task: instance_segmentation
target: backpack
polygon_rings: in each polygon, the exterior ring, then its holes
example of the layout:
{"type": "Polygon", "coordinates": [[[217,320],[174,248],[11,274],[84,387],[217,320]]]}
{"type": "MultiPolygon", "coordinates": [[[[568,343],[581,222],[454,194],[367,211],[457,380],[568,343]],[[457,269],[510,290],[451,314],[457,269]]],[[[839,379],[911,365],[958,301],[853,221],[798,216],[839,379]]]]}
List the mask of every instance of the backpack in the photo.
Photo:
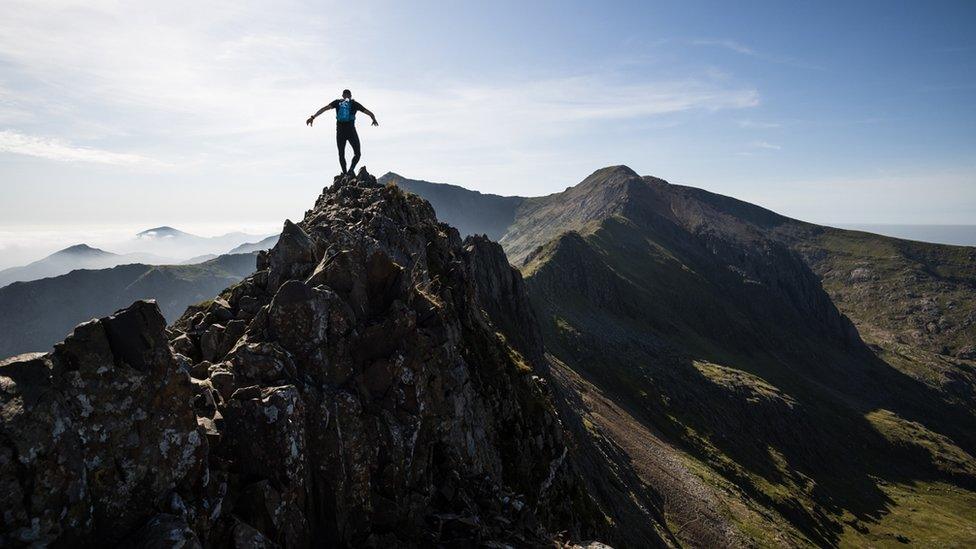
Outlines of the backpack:
{"type": "Polygon", "coordinates": [[[336,118],[338,122],[355,122],[355,109],[351,99],[345,99],[340,101],[336,108],[336,118]]]}

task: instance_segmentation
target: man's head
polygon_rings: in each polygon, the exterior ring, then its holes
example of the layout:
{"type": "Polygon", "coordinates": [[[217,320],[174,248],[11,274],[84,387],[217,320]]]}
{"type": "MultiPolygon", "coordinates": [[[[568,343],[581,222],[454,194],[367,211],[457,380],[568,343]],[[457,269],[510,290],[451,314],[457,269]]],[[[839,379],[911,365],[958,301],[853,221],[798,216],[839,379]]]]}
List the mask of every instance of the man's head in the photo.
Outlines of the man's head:
{"type": "Polygon", "coordinates": [[[350,90],[348,89],[346,89],[342,91],[342,96],[344,99],[348,99],[351,98],[352,95],[350,90]]]}

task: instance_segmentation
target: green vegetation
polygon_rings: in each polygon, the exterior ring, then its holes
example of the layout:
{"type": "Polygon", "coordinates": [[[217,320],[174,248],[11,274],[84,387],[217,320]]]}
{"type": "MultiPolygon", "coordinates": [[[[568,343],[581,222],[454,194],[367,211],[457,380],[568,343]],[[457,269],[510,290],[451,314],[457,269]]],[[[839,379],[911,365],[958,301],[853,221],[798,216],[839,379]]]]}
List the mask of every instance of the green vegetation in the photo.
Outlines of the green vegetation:
{"type": "Polygon", "coordinates": [[[931,461],[941,470],[949,473],[976,477],[976,461],[973,456],[957,446],[952,440],[945,436],[930,430],[920,423],[902,418],[890,410],[879,409],[871,412],[865,416],[875,429],[891,442],[903,445],[911,445],[925,449],[931,457],[931,461]]]}
{"type": "Polygon", "coordinates": [[[964,548],[976,546],[976,519],[973,514],[976,509],[976,493],[949,484],[937,482],[917,482],[906,484],[883,484],[882,489],[891,503],[887,513],[874,522],[860,521],[851,516],[844,516],[845,527],[838,545],[842,547],[904,547],[908,545],[919,547],[964,548]]]}
{"type": "Polygon", "coordinates": [[[802,254],[821,278],[825,289],[841,311],[854,321],[866,341],[883,347],[899,344],[907,344],[935,354],[956,355],[976,342],[976,248],[930,244],[900,240],[862,232],[825,229],[821,231],[798,231],[786,238],[802,254]]]}
{"type": "Polygon", "coordinates": [[[496,337],[498,338],[499,342],[506,351],[509,362],[513,364],[520,373],[531,373],[533,370],[532,366],[526,361],[525,357],[508,342],[506,337],[500,332],[495,332],[496,337]]]}
{"type": "MultiPolygon", "coordinates": [[[[774,284],[751,274],[737,276],[677,241],[617,216],[552,241],[531,257],[523,270],[534,302],[548,320],[544,336],[550,351],[631,410],[687,454],[690,467],[724,504],[724,513],[742,535],[763,546],[900,543],[897,536],[965,544],[966,529],[946,530],[975,495],[965,488],[976,480],[975,460],[960,444],[971,444],[962,425],[974,426],[973,415],[942,407],[950,399],[941,393],[927,393],[911,380],[929,378],[924,387],[937,392],[948,370],[936,374],[930,365],[939,355],[903,344],[892,366],[874,359],[868,350],[852,354],[841,332],[825,332],[811,324],[820,320],[800,317],[766,288],[774,284]],[[905,508],[907,488],[917,483],[946,487],[938,496],[947,509],[921,529],[905,508]],[[900,408],[880,408],[876,403],[892,399],[900,408]]],[[[873,259],[886,262],[896,248],[872,247],[873,259]]],[[[856,240],[836,239],[836,248],[859,249],[856,240]]],[[[935,500],[930,498],[919,504],[935,513],[935,500]]],[[[896,351],[878,350],[884,360],[896,351]]],[[[584,422],[587,432],[596,429],[591,422],[584,422]]]]}

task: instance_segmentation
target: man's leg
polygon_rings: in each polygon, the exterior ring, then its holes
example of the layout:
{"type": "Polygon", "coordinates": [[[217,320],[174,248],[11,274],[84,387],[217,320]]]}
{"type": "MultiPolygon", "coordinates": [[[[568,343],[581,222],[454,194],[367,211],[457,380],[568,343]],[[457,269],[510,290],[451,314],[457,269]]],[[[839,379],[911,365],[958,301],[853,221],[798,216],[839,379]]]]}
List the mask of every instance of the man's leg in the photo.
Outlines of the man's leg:
{"type": "Polygon", "coordinates": [[[360,142],[354,126],[349,133],[348,140],[352,147],[354,155],[351,160],[350,169],[350,173],[354,173],[357,164],[360,158],[360,142]]]}
{"type": "Polygon", "coordinates": [[[338,155],[342,174],[346,174],[346,163],[344,154],[347,138],[346,134],[341,127],[337,129],[336,140],[337,138],[338,155]]]}

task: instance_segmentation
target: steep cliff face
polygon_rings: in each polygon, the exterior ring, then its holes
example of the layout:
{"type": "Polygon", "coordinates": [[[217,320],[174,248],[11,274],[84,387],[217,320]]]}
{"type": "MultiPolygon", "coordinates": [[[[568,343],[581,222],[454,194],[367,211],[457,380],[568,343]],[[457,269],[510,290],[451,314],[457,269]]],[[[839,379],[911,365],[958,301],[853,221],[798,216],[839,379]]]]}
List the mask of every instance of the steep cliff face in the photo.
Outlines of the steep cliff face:
{"type": "Polygon", "coordinates": [[[522,277],[519,271],[511,267],[501,246],[483,236],[470,236],[464,240],[464,247],[468,274],[473,282],[478,302],[501,332],[507,337],[512,345],[531,360],[532,364],[545,366],[543,343],[537,319],[528,297],[522,277]]]}
{"type": "Polygon", "coordinates": [[[81,326],[51,354],[20,356],[0,366],[4,500],[3,541],[11,545],[34,541],[94,544],[106,541],[151,545],[178,538],[191,544],[240,547],[283,545],[387,546],[478,543],[541,544],[607,534],[607,524],[575,471],[539,362],[543,351],[518,272],[510,267],[495,244],[476,239],[463,243],[455,229],[437,222],[430,204],[393,186],[381,186],[363,170],[358,177],[339,177],[298,224],[287,222],[276,247],[258,258],[258,271],[208,303],[191,309],[166,333],[157,308],[144,302],[108,318],[81,326]]]}

